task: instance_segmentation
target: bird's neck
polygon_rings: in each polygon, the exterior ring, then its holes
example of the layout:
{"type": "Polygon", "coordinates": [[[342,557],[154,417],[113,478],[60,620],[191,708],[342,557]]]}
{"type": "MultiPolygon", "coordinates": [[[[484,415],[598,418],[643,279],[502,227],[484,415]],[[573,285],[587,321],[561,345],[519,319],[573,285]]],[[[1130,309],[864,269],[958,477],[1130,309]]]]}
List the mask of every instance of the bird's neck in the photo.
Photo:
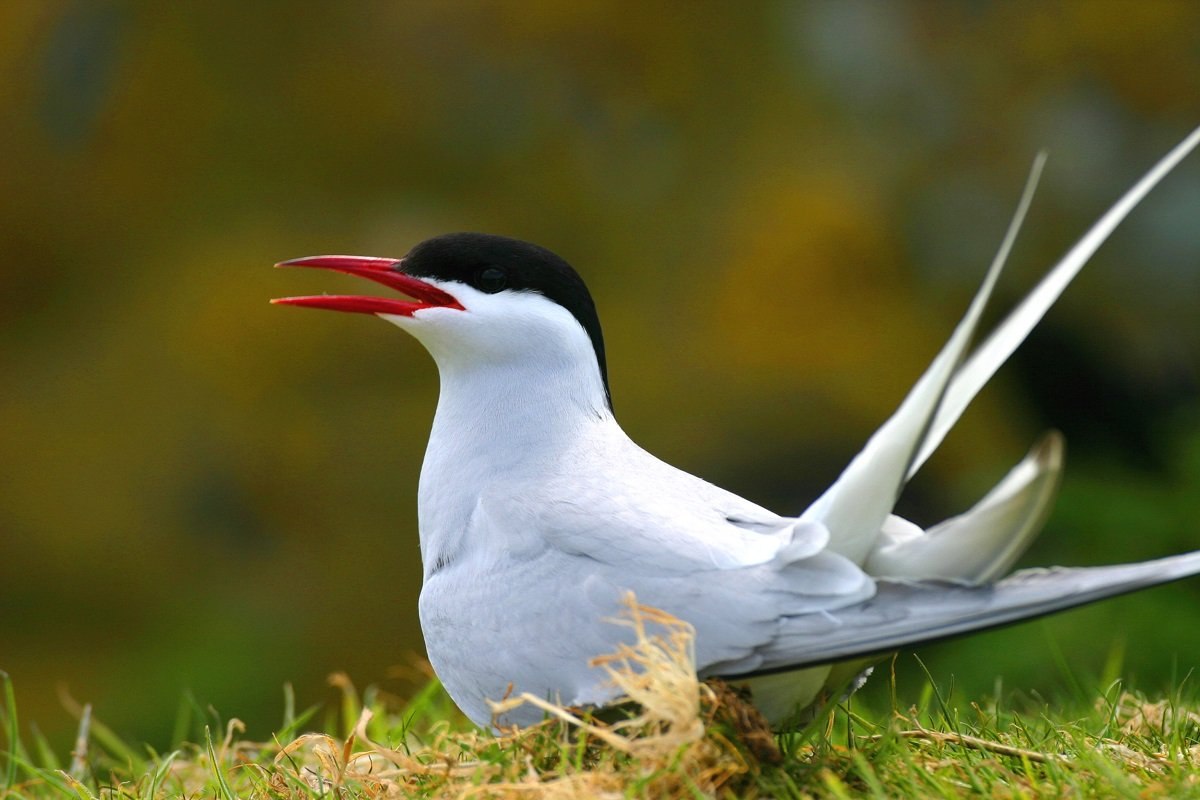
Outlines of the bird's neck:
{"type": "Polygon", "coordinates": [[[559,362],[517,361],[440,365],[441,390],[420,479],[419,504],[421,546],[426,578],[461,548],[469,532],[471,516],[481,495],[490,488],[539,480],[539,471],[551,470],[564,452],[590,438],[621,434],[608,405],[604,384],[595,362],[568,360],[559,362]]]}

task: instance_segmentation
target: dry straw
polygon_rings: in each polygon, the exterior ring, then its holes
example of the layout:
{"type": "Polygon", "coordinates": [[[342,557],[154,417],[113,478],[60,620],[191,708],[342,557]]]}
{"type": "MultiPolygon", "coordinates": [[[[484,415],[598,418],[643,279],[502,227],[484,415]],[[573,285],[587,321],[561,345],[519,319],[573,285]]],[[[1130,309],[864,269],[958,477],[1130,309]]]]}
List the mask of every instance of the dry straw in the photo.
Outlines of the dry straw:
{"type": "Polygon", "coordinates": [[[752,769],[746,756],[710,722],[723,706],[713,689],[697,678],[694,657],[692,626],[664,612],[638,604],[631,593],[624,598],[622,615],[610,622],[632,629],[633,642],[593,661],[627,700],[628,715],[613,722],[599,721],[584,710],[569,708],[526,693],[492,704],[495,715],[529,704],[544,712],[548,720],[531,728],[506,730],[494,737],[485,732],[451,732],[447,726],[436,730],[425,745],[391,748],[369,738],[370,710],[364,709],[352,736],[342,743],[327,734],[307,734],[284,746],[275,758],[276,771],[271,780],[277,792],[297,783],[323,794],[347,786],[370,786],[376,796],[473,797],[598,798],[627,796],[632,786],[648,797],[691,797],[717,794],[752,769]]]}

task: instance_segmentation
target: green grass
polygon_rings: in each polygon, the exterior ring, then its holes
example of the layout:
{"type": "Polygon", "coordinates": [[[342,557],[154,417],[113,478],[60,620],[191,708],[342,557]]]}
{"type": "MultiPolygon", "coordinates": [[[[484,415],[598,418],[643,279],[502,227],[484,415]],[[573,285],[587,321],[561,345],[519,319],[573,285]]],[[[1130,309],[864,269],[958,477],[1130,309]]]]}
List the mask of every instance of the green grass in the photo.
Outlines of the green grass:
{"type": "Polygon", "coordinates": [[[16,691],[1,672],[0,798],[258,798],[635,797],[701,798],[1013,797],[1200,798],[1200,710],[1195,693],[1187,690],[1153,701],[1113,686],[1093,703],[1065,707],[985,701],[951,705],[931,679],[913,706],[871,710],[856,703],[834,704],[804,731],[784,736],[766,734],[755,712],[725,687],[698,682],[690,666],[690,636],[682,626],[666,639],[646,636],[634,612],[641,643],[601,661],[636,704],[604,723],[581,712],[546,705],[551,719],[537,727],[501,735],[480,731],[461,717],[435,681],[404,703],[369,688],[360,695],[344,677],[334,677],[342,698],[337,708],[296,711],[291,692],[285,691],[283,721],[270,742],[247,741],[238,720],[221,721],[186,697],[176,714],[177,745],[166,754],[123,742],[84,708],[76,709],[80,733],[72,753],[56,753],[38,732],[18,738],[16,691]]]}

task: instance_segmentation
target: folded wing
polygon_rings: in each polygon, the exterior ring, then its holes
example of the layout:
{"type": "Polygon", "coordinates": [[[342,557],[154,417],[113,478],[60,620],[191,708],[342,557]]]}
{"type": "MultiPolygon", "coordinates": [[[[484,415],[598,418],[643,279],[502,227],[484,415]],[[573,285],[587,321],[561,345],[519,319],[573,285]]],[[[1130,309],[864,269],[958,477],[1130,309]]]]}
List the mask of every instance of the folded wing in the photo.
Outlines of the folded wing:
{"type": "Polygon", "coordinates": [[[1200,551],[1136,564],[1086,568],[1031,569],[1020,571],[997,583],[976,587],[934,582],[877,581],[877,595],[863,603],[818,615],[799,616],[783,620],[780,634],[763,657],[758,674],[881,654],[954,636],[1025,620],[1198,574],[1200,570],[1200,551]]]}

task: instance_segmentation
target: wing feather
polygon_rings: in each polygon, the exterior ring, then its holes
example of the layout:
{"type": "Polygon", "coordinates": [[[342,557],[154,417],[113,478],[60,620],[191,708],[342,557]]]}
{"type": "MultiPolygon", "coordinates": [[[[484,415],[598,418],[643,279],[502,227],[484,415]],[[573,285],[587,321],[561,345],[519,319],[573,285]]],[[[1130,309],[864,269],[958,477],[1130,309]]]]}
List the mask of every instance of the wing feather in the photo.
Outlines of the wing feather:
{"type": "Polygon", "coordinates": [[[1200,573],[1200,550],[1185,554],[1141,563],[1087,568],[1032,569],[1020,571],[997,583],[976,587],[935,582],[914,583],[880,580],[874,597],[860,604],[817,615],[800,616],[783,620],[781,633],[764,655],[760,674],[880,654],[1029,619],[1176,580],[1200,573]]]}

